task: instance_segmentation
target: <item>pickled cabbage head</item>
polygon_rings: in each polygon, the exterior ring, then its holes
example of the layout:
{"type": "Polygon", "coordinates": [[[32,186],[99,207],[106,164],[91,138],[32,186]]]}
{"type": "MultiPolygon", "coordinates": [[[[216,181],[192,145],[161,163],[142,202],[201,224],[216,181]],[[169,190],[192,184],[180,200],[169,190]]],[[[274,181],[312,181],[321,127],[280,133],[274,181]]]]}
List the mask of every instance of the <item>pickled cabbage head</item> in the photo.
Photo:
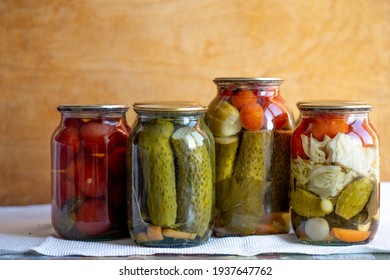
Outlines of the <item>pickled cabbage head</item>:
{"type": "Polygon", "coordinates": [[[330,140],[331,139],[327,136],[326,135],[323,141],[319,141],[312,136],[312,134],[309,138],[308,136],[303,135],[301,136],[303,149],[306,155],[315,163],[324,163],[326,160],[326,151],[325,147],[330,140]]]}
{"type": "Polygon", "coordinates": [[[304,188],[304,187],[308,182],[309,181],[308,176],[309,171],[313,168],[314,162],[309,160],[305,160],[299,157],[291,161],[291,172],[292,178],[295,178],[296,182],[297,185],[304,188]]]}
{"type": "Polygon", "coordinates": [[[326,162],[329,164],[336,164],[355,171],[361,175],[369,177],[376,173],[376,168],[375,163],[377,162],[375,148],[369,147],[365,147],[361,146],[359,142],[354,141],[350,136],[345,134],[339,133],[326,145],[326,151],[328,155],[326,162]]]}
{"type": "Polygon", "coordinates": [[[309,178],[308,186],[308,190],[316,194],[324,199],[330,197],[334,197],[338,195],[341,191],[347,185],[356,177],[356,173],[352,171],[346,172],[339,166],[335,165],[314,165],[313,169],[308,172],[308,180],[309,178]]]}

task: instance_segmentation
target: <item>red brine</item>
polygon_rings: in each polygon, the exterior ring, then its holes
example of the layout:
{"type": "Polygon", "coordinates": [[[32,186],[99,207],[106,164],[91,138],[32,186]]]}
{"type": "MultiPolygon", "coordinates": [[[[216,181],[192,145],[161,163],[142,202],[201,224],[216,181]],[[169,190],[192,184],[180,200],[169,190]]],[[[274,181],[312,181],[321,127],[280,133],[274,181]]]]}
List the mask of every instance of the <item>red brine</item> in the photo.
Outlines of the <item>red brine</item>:
{"type": "Polygon", "coordinates": [[[127,235],[126,210],[126,150],[127,140],[131,131],[125,116],[129,106],[119,105],[60,105],[57,110],[61,112],[61,122],[52,135],[51,144],[52,212],[52,224],[56,231],[62,238],[83,240],[98,239],[113,239],[127,235]]]}

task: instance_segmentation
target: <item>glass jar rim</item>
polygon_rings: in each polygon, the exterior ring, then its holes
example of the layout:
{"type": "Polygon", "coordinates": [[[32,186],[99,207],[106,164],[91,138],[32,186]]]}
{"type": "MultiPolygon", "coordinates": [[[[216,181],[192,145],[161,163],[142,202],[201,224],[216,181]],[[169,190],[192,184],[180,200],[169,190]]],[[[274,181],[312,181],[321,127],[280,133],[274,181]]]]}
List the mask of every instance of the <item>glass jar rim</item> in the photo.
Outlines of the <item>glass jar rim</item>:
{"type": "Polygon", "coordinates": [[[246,84],[251,83],[249,84],[269,85],[281,85],[284,81],[283,79],[276,77],[216,77],[218,78],[214,78],[213,82],[218,85],[218,84],[229,83],[242,83],[246,84]]]}
{"type": "Polygon", "coordinates": [[[372,109],[372,105],[367,103],[358,101],[340,100],[322,100],[318,101],[303,101],[297,102],[297,108],[301,111],[349,111],[370,112],[372,109]]]}
{"type": "Polygon", "coordinates": [[[58,111],[63,112],[127,112],[129,108],[129,106],[127,105],[115,104],[60,104],[57,108],[58,111]]]}
{"type": "Polygon", "coordinates": [[[189,114],[195,114],[204,113],[207,111],[207,107],[200,104],[200,103],[192,101],[158,101],[154,102],[138,102],[133,104],[133,110],[138,113],[165,113],[184,114],[182,113],[189,114]]]}

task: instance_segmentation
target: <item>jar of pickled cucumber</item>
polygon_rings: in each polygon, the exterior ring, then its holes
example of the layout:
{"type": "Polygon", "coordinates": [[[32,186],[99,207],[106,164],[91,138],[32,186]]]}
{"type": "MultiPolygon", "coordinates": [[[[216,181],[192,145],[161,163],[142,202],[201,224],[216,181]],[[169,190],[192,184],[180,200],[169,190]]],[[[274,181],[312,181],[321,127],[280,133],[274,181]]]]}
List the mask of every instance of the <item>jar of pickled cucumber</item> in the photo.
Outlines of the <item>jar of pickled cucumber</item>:
{"type": "Polygon", "coordinates": [[[57,108],[61,115],[61,122],[52,134],[51,145],[51,180],[52,190],[51,215],[53,227],[62,238],[82,240],[105,239],[114,239],[128,235],[127,227],[126,192],[126,148],[128,136],[131,130],[126,120],[126,113],[129,107],[124,105],[61,105],[57,108]]]}
{"type": "Polygon", "coordinates": [[[184,102],[137,103],[132,107],[137,114],[137,120],[133,130],[132,139],[129,143],[127,159],[128,163],[128,223],[130,235],[136,243],[146,246],[169,247],[185,247],[199,245],[208,240],[211,234],[214,217],[215,183],[215,161],[214,140],[210,131],[204,122],[204,115],[207,108],[196,103],[184,102]]]}
{"type": "Polygon", "coordinates": [[[301,102],[297,104],[301,114],[301,120],[293,134],[292,141],[291,184],[290,203],[292,211],[292,224],[297,237],[303,242],[313,244],[338,245],[361,244],[370,242],[374,237],[378,228],[379,218],[379,143],[376,131],[369,119],[369,113],[372,107],[368,104],[357,102],[323,101],[321,102],[301,102]]]}
{"type": "Polygon", "coordinates": [[[283,81],[279,78],[217,78],[213,80],[217,87],[217,95],[209,105],[205,118],[206,123],[212,132],[215,139],[216,157],[216,216],[214,234],[219,237],[288,233],[290,229],[290,219],[288,195],[290,180],[290,140],[295,123],[292,115],[280,93],[280,86],[283,81]]]}

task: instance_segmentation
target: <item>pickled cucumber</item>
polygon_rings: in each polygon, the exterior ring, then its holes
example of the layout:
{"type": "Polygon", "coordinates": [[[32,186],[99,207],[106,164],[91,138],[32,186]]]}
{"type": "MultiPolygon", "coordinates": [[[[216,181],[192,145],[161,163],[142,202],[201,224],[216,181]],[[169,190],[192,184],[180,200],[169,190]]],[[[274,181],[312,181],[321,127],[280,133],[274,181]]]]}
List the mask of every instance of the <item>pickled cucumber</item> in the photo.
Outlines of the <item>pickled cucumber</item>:
{"type": "MultiPolygon", "coordinates": [[[[366,207],[368,215],[366,220],[369,221],[371,221],[374,217],[379,215],[379,209],[380,205],[379,204],[380,200],[379,195],[379,187],[374,187],[373,191],[366,205],[366,207]]],[[[376,185],[376,182],[373,182],[374,186],[376,185]]]]}
{"type": "Polygon", "coordinates": [[[239,136],[231,136],[229,137],[215,137],[216,163],[216,181],[217,183],[226,179],[232,176],[233,172],[234,162],[236,157],[236,153],[239,141],[239,136]]]}
{"type": "Polygon", "coordinates": [[[272,156],[271,173],[271,183],[270,194],[271,212],[289,212],[289,206],[288,193],[290,182],[290,142],[292,134],[292,130],[276,130],[274,133],[274,143],[272,156]]]}
{"type": "Polygon", "coordinates": [[[362,177],[347,185],[341,193],[337,201],[336,206],[336,211],[335,209],[336,214],[343,218],[348,220],[360,212],[367,203],[374,188],[374,187],[370,180],[366,177],[362,177]]]}
{"type": "Polygon", "coordinates": [[[187,127],[182,127],[174,132],[172,136],[172,142],[175,155],[177,162],[177,219],[176,223],[180,226],[181,231],[196,233],[198,236],[202,236],[207,232],[214,213],[214,192],[213,185],[212,162],[205,143],[204,136],[199,133],[195,128],[187,127]]]}
{"type": "Polygon", "coordinates": [[[300,215],[304,217],[309,217],[307,218],[314,217],[322,216],[328,214],[333,211],[333,208],[327,207],[328,203],[324,203],[320,197],[310,192],[299,187],[291,189],[290,198],[290,204],[293,211],[300,215]]]}
{"type": "Polygon", "coordinates": [[[217,218],[218,226],[222,227],[226,230],[227,234],[238,235],[245,235],[254,234],[260,222],[260,218],[264,213],[263,201],[268,182],[262,182],[249,177],[238,182],[234,176],[217,184],[217,218]]]}
{"type": "Polygon", "coordinates": [[[231,136],[236,134],[241,131],[242,126],[238,109],[226,101],[222,101],[221,99],[217,99],[211,103],[205,116],[205,121],[208,126],[212,132],[214,136],[221,137],[231,136]]]}
{"type": "MultiPolygon", "coordinates": [[[[205,122],[204,117],[202,117],[200,121],[199,129],[207,134],[208,141],[205,142],[210,156],[212,169],[213,181],[213,185],[215,185],[216,179],[216,167],[215,169],[216,163],[216,159],[215,152],[216,154],[215,147],[215,139],[211,131],[205,122]]],[[[215,195],[215,192],[212,193],[215,195]]],[[[212,199],[215,200],[215,198],[212,199]]]]}
{"type": "Polygon", "coordinates": [[[262,181],[266,181],[269,174],[271,159],[273,139],[273,133],[270,131],[261,130],[263,131],[244,131],[243,134],[241,144],[239,148],[237,159],[234,169],[234,175],[238,181],[250,177],[256,180],[262,181]]]}
{"type": "Polygon", "coordinates": [[[140,158],[142,167],[144,184],[146,192],[147,207],[149,212],[149,216],[152,224],[160,226],[174,226],[176,219],[177,208],[176,197],[175,168],[174,161],[174,155],[171,146],[170,139],[175,127],[171,122],[160,120],[156,122],[148,124],[139,132],[138,145],[140,158]]]}

